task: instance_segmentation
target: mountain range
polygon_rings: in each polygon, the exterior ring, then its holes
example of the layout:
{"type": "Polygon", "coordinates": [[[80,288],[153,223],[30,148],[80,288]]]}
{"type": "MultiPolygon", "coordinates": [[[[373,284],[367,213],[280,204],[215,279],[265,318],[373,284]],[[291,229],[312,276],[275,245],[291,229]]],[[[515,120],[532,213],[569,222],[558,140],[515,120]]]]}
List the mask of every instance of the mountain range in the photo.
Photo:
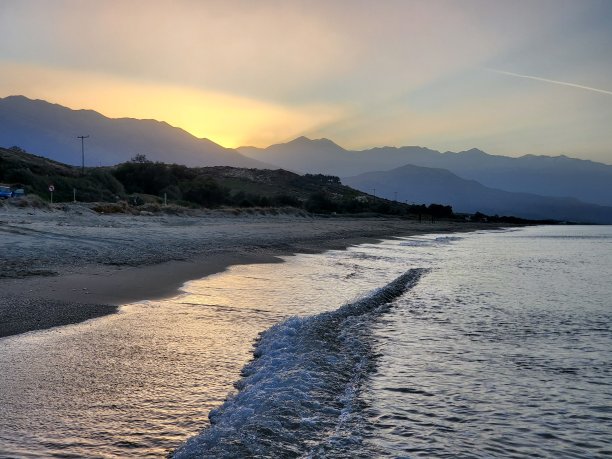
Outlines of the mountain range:
{"type": "Polygon", "coordinates": [[[445,169],[464,179],[475,180],[486,186],[513,192],[525,192],[547,196],[572,197],[595,204],[612,206],[612,165],[561,156],[556,157],[527,155],[516,158],[488,154],[477,149],[460,152],[441,152],[417,146],[393,147],[382,147],[359,151],[347,150],[327,139],[312,140],[305,137],[301,137],[287,143],[274,145],[265,148],[241,147],[237,150],[247,156],[291,170],[304,173],[324,172],[342,177],[348,177],[367,172],[389,170],[409,164],[424,167],[445,169]]]}
{"type": "Polygon", "coordinates": [[[0,147],[18,146],[30,152],[71,165],[81,165],[81,143],[77,136],[90,135],[85,141],[85,166],[113,165],[124,162],[139,154],[144,154],[151,160],[197,167],[210,166],[228,166],[254,168],[270,168],[270,166],[244,156],[235,150],[222,147],[210,140],[196,137],[181,129],[156,120],[141,120],[129,118],[112,119],[92,110],[74,110],[41,100],[32,100],[22,96],[11,96],[0,99],[0,147]]]}
{"type": "Polygon", "coordinates": [[[612,207],[586,203],[574,198],[552,197],[527,193],[509,192],[484,186],[477,181],[464,179],[444,169],[428,168],[411,165],[407,165],[390,171],[370,172],[342,179],[343,183],[363,192],[374,194],[379,197],[402,202],[423,204],[440,203],[452,206],[456,212],[472,213],[481,212],[490,215],[512,215],[530,219],[540,219],[544,217],[564,221],[584,222],[612,224],[612,207]]]}
{"type": "Polygon", "coordinates": [[[86,140],[86,166],[110,165],[124,162],[139,154],[144,154],[151,160],[197,167],[220,166],[267,169],[281,168],[300,173],[320,173],[339,176],[347,184],[366,192],[376,188],[378,196],[412,202],[449,204],[459,211],[514,215],[526,218],[567,220],[602,223],[612,223],[609,212],[612,201],[612,165],[562,156],[541,156],[527,155],[516,158],[492,155],[477,149],[459,152],[442,152],[417,146],[383,147],[357,151],[348,150],[327,139],[314,140],[304,137],[265,148],[243,147],[236,149],[225,148],[205,138],[197,138],[185,131],[160,121],[127,118],[113,119],[91,110],[75,110],[40,100],[32,100],[22,96],[0,97],[0,146],[16,146],[51,159],[73,165],[81,164],[81,146],[77,136],[90,135],[86,140]]]}

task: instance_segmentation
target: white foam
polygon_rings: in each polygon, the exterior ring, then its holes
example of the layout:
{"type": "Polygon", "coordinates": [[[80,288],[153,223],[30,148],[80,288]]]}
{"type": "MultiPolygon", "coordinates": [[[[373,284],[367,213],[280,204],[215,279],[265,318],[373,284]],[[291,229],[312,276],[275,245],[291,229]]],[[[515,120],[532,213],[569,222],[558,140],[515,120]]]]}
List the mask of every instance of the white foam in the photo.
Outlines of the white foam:
{"type": "Polygon", "coordinates": [[[270,457],[305,455],[344,441],[355,442],[359,437],[354,431],[355,404],[363,378],[371,367],[373,357],[370,348],[368,325],[387,308],[388,304],[417,282],[424,270],[415,269],[409,271],[389,284],[358,301],[346,305],[334,311],[307,318],[291,318],[272,327],[261,335],[254,351],[255,359],[243,368],[243,377],[236,385],[238,393],[227,399],[224,404],[210,413],[211,427],[189,440],[174,453],[174,458],[263,456],[270,457]]]}

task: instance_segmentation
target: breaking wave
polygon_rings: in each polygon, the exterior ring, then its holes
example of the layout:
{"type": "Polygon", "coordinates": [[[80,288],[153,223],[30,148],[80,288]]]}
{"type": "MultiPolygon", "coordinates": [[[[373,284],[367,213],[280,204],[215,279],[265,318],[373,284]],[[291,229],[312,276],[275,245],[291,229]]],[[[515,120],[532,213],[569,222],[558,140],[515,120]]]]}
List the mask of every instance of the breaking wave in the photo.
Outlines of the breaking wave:
{"type": "Polygon", "coordinates": [[[464,239],[462,237],[454,236],[441,236],[433,239],[423,238],[408,238],[399,244],[400,246],[421,247],[425,247],[445,245],[464,239]]]}
{"type": "Polygon", "coordinates": [[[362,423],[358,396],[361,385],[375,364],[369,326],[390,307],[391,302],[417,283],[427,269],[412,269],[364,298],[333,311],[306,318],[293,317],[272,327],[260,335],[254,351],[254,360],[243,368],[242,378],[236,385],[238,392],[226,400],[224,404],[210,413],[211,426],[198,435],[189,440],[174,452],[173,458],[211,457],[218,458],[253,457],[322,457],[332,453],[336,457],[355,457],[355,447],[360,444],[362,423]]]}

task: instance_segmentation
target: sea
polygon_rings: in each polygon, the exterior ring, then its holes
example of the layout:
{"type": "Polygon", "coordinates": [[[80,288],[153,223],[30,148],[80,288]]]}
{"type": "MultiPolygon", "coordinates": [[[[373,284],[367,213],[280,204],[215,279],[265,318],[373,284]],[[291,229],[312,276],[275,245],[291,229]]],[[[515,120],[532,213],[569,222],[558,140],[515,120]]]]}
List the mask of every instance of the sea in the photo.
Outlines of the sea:
{"type": "Polygon", "coordinates": [[[186,283],[176,298],[127,304],[116,314],[72,325],[0,339],[0,458],[164,458],[492,458],[612,458],[612,226],[537,226],[455,234],[438,234],[397,238],[322,253],[287,256],[279,263],[234,266],[221,273],[186,283]]]}

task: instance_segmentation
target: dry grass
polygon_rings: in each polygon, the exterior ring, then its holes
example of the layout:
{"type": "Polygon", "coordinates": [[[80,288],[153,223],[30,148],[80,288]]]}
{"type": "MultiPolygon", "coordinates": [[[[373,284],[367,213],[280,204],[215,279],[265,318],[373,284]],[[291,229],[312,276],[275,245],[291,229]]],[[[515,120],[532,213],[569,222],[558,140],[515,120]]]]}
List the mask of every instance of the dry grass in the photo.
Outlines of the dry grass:
{"type": "Polygon", "coordinates": [[[34,194],[29,195],[6,200],[6,205],[23,208],[48,209],[50,208],[49,204],[41,199],[40,197],[34,194]]]}
{"type": "Polygon", "coordinates": [[[123,202],[113,203],[99,203],[95,204],[92,208],[95,212],[103,214],[127,214],[125,213],[132,214],[133,212],[124,200],[123,202]]]}

